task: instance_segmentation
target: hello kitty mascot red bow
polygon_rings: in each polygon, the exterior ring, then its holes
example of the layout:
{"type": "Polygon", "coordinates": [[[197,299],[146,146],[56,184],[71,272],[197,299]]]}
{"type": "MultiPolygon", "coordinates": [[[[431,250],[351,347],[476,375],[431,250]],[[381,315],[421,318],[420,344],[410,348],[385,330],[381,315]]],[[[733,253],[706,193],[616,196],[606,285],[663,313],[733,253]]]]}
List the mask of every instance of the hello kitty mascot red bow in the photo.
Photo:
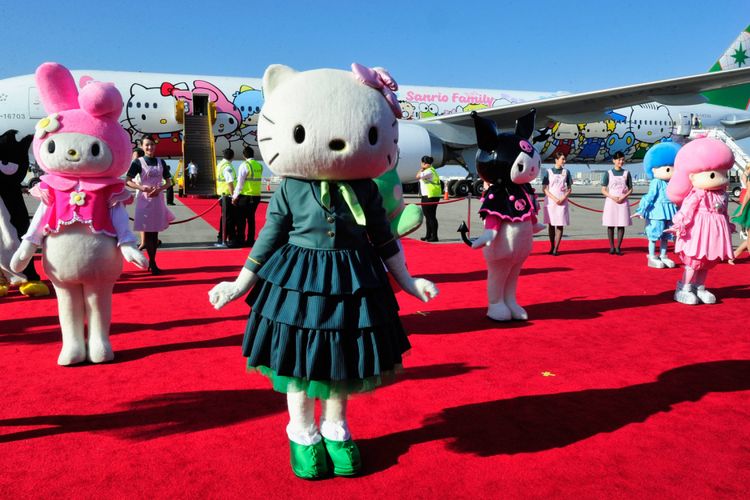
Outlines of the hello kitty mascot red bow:
{"type": "Polygon", "coordinates": [[[128,214],[123,206],[133,200],[120,177],[128,167],[131,155],[130,139],[118,122],[123,106],[122,97],[113,84],[86,80],[80,93],[70,72],[57,63],[44,63],[36,70],[36,80],[42,102],[49,115],[38,122],[33,143],[33,151],[37,162],[46,173],[32,193],[42,201],[22,242],[10,263],[14,271],[24,269],[38,247],[42,247],[44,269],[56,289],[63,344],[57,364],[68,365],[88,360],[95,363],[112,360],[114,356],[109,339],[113,287],[122,270],[122,257],[144,268],[147,264],[146,259],[136,248],[134,235],[128,229],[128,214]],[[88,343],[84,334],[84,324],[88,324],[88,343]]]}

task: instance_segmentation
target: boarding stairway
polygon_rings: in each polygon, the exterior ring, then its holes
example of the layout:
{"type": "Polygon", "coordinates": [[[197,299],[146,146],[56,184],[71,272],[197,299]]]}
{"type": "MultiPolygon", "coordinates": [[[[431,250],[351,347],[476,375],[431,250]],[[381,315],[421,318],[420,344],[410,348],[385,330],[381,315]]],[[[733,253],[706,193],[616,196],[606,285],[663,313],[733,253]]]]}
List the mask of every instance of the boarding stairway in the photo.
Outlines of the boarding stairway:
{"type": "Polygon", "coordinates": [[[721,141],[727,145],[733,153],[735,162],[733,169],[739,173],[744,171],[750,163],[750,156],[744,152],[742,148],[737,144],[731,136],[721,129],[707,129],[693,128],[690,132],[688,139],[691,140],[698,138],[705,137],[713,138],[721,141]]]}
{"type": "Polygon", "coordinates": [[[216,163],[215,144],[212,129],[212,123],[216,116],[214,107],[210,106],[207,113],[195,114],[184,113],[184,106],[177,106],[176,111],[177,121],[183,124],[183,169],[185,182],[184,193],[190,196],[211,197],[215,196],[215,167],[216,163]],[[189,185],[187,174],[187,166],[192,161],[198,168],[198,176],[194,187],[189,185]]]}

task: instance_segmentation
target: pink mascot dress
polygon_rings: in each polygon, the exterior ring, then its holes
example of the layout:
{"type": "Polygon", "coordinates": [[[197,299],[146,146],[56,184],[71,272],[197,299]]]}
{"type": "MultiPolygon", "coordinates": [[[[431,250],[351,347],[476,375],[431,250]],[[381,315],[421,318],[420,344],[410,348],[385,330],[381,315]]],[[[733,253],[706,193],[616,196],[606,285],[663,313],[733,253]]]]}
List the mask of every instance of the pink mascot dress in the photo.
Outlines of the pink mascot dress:
{"type": "Polygon", "coordinates": [[[681,206],[674,218],[671,231],[676,235],[675,249],[685,266],[683,280],[678,282],[674,297],[676,301],[691,305],[702,303],[713,304],[717,298],[705,288],[705,281],[709,270],[721,261],[728,261],[734,258],[731,239],[732,226],[729,222],[727,213],[728,199],[726,189],[728,182],[728,170],[734,165],[734,158],[730,149],[720,141],[701,137],[682,147],[675,158],[675,172],[667,187],[667,194],[671,201],[681,206]]]}

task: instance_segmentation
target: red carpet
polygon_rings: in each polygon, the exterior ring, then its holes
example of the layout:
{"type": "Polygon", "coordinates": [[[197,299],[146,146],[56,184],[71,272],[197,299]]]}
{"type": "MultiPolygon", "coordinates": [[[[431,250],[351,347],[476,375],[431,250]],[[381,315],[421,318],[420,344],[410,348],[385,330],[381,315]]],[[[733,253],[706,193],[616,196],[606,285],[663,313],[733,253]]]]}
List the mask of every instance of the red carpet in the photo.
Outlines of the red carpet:
{"type": "Polygon", "coordinates": [[[239,345],[248,308],[241,300],[218,312],[209,307],[206,291],[221,279],[233,279],[246,255],[245,250],[161,252],[165,276],[153,277],[129,267],[116,287],[113,341],[117,361],[106,365],[62,368],[55,365],[60,345],[55,299],[25,299],[15,292],[0,300],[1,384],[4,396],[0,410],[0,495],[4,497],[371,498],[519,498],[748,498],[750,479],[750,346],[744,314],[748,309],[750,262],[720,266],[709,274],[709,286],[720,298],[719,305],[690,307],[672,302],[671,295],[681,271],[647,269],[642,240],[627,240],[625,257],[606,255],[604,241],[565,241],[561,257],[542,254],[547,245],[538,243],[524,270],[518,290],[531,320],[500,325],[486,320],[482,254],[461,245],[431,245],[411,240],[403,241],[411,272],[437,281],[442,295],[427,305],[398,292],[402,317],[413,345],[400,382],[350,402],[350,424],[361,447],[365,468],[363,477],[306,482],[293,477],[287,462],[285,397],[271,391],[265,378],[245,373],[239,345]]]}

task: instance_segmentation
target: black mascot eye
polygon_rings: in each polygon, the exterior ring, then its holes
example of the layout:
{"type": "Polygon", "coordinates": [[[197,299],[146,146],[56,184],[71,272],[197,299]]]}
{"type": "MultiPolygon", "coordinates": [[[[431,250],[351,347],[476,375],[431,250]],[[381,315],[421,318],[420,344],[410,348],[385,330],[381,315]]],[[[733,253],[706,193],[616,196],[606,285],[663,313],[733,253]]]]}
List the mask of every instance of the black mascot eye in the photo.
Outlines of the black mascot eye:
{"type": "Polygon", "coordinates": [[[228,121],[230,125],[233,125],[234,123],[234,119],[230,117],[228,121]]]}
{"type": "Polygon", "coordinates": [[[294,129],[294,139],[296,143],[300,144],[304,142],[305,138],[305,130],[303,126],[299,125],[297,125],[294,129]]]}
{"type": "Polygon", "coordinates": [[[47,147],[48,153],[52,154],[55,150],[55,142],[52,140],[48,142],[47,147]]]}
{"type": "Polygon", "coordinates": [[[713,179],[717,176],[716,175],[715,173],[711,173],[710,176],[711,179],[713,179]]]}
{"type": "Polygon", "coordinates": [[[371,127],[369,130],[368,135],[369,144],[374,145],[377,143],[378,139],[378,131],[376,127],[371,127]]]}
{"type": "Polygon", "coordinates": [[[518,163],[517,166],[519,173],[524,171],[524,164],[522,163],[518,163]]]}
{"type": "Polygon", "coordinates": [[[98,143],[94,143],[91,148],[91,155],[95,157],[99,155],[100,151],[100,147],[98,143]]]}

